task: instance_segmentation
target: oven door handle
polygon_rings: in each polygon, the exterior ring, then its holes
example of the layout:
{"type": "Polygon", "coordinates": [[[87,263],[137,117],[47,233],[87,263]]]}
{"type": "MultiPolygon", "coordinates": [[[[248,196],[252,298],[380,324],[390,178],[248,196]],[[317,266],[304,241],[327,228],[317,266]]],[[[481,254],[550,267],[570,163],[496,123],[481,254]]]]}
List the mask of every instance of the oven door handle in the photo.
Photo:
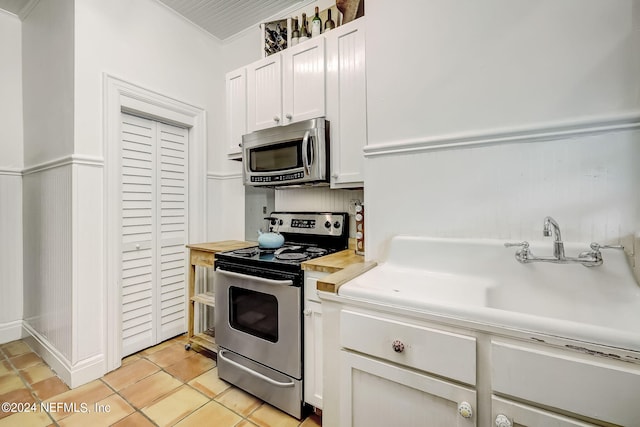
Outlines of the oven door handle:
{"type": "Polygon", "coordinates": [[[272,379],[266,376],[228,358],[224,357],[224,353],[227,351],[223,349],[219,349],[217,356],[226,362],[242,370],[251,375],[259,378],[275,386],[285,388],[292,387],[296,384],[293,381],[289,382],[280,382],[272,379]]]}
{"type": "Polygon", "coordinates": [[[260,282],[265,284],[283,286],[293,286],[293,280],[278,280],[268,279],[256,276],[247,275],[240,273],[233,272],[222,270],[219,268],[217,268],[216,271],[224,275],[232,277],[260,282]]]}

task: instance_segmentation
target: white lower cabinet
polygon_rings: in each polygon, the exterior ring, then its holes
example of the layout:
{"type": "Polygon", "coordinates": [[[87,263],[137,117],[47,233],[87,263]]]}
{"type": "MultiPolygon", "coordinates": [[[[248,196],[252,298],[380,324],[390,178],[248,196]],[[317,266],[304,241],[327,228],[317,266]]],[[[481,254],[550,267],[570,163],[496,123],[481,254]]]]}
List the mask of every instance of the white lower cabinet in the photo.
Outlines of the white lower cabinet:
{"type": "Polygon", "coordinates": [[[329,299],[322,295],[324,338],[324,401],[323,418],[328,424],[342,427],[411,426],[447,427],[454,426],[507,427],[640,426],[640,362],[640,354],[557,337],[535,336],[504,329],[503,333],[477,323],[464,326],[444,318],[433,321],[418,313],[405,314],[391,307],[337,298],[329,299]]]}
{"type": "Polygon", "coordinates": [[[472,414],[476,404],[476,392],[472,389],[393,364],[342,350],[340,359],[341,369],[341,390],[343,394],[343,403],[340,415],[340,426],[366,427],[379,426],[396,426],[409,427],[414,426],[449,427],[476,426],[476,417],[472,414]]]}
{"type": "Polygon", "coordinates": [[[596,425],[581,421],[527,405],[506,399],[498,397],[494,395],[491,400],[492,414],[492,418],[496,427],[534,427],[538,426],[551,427],[588,427],[596,425]]]}
{"type": "Polygon", "coordinates": [[[318,409],[323,409],[323,351],[322,306],[320,301],[317,295],[316,286],[318,279],[327,276],[328,273],[309,271],[305,271],[305,294],[303,314],[304,330],[304,379],[303,383],[304,395],[304,402],[318,409]]]}

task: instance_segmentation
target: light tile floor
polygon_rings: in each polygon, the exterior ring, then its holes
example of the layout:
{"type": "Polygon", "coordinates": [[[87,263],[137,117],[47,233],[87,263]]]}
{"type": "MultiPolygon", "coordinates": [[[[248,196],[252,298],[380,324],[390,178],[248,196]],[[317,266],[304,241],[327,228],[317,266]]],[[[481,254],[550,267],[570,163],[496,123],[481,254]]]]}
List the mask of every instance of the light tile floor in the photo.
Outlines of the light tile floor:
{"type": "Polygon", "coordinates": [[[188,339],[183,335],[125,358],[120,368],[95,381],[70,390],[29,346],[21,340],[0,345],[0,405],[0,427],[91,426],[143,427],[148,426],[177,426],[182,427],[206,425],[216,427],[317,427],[322,425],[319,417],[312,415],[301,422],[218,378],[215,360],[194,351],[187,351],[183,348],[188,339]],[[3,404],[10,404],[8,412],[3,404]],[[10,410],[23,409],[19,413],[10,410]]]}

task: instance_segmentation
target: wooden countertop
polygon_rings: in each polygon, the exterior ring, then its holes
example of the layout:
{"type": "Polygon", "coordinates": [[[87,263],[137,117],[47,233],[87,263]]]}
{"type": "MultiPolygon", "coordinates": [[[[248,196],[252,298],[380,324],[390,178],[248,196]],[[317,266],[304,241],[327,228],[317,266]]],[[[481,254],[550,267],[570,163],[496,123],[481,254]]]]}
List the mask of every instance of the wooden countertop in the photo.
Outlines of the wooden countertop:
{"type": "Polygon", "coordinates": [[[215,253],[220,252],[240,249],[253,246],[257,246],[257,242],[242,241],[234,240],[228,240],[224,241],[202,243],[190,244],[186,245],[187,248],[205,252],[215,253]]]}
{"type": "Polygon", "coordinates": [[[348,249],[333,254],[303,262],[302,269],[308,271],[326,272],[331,274],[317,281],[317,289],[323,291],[336,293],[341,285],[376,266],[378,264],[372,261],[365,262],[363,256],[356,255],[353,249],[348,249]]]}

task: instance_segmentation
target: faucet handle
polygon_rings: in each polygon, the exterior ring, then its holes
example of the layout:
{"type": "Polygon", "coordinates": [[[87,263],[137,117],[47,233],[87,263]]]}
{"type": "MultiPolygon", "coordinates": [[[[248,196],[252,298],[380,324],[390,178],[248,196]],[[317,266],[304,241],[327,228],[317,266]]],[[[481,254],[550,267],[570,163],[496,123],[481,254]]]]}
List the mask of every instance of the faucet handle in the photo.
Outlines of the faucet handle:
{"type": "Polygon", "coordinates": [[[507,247],[522,247],[523,249],[527,249],[529,248],[529,244],[527,241],[523,241],[521,242],[508,242],[504,243],[504,246],[507,247]]]}
{"type": "Polygon", "coordinates": [[[593,242],[590,244],[590,248],[594,251],[598,251],[601,249],[624,249],[624,245],[601,245],[597,242],[593,242]]]}

